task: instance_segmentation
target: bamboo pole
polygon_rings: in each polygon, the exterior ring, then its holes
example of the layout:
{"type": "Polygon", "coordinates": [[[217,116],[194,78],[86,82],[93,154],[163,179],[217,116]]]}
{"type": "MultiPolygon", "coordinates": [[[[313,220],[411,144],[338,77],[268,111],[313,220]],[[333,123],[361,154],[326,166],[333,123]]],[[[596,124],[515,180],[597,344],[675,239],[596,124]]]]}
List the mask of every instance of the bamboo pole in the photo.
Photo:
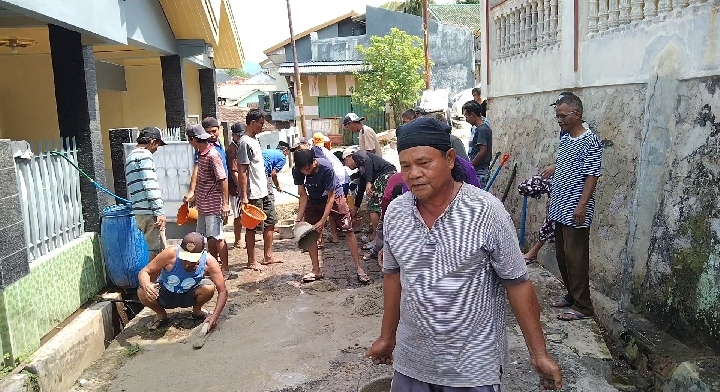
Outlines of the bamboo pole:
{"type": "Polygon", "coordinates": [[[296,103],[299,109],[300,121],[300,128],[303,137],[310,137],[306,133],[306,127],[305,120],[303,99],[301,82],[297,57],[296,43],[293,28],[291,11],[290,0],[286,0],[289,28],[290,32],[293,56],[295,82],[294,87],[296,91],[296,103]]]}
{"type": "Polygon", "coordinates": [[[428,21],[429,15],[428,4],[428,0],[423,0],[422,9],[423,22],[424,40],[424,47],[425,69],[425,76],[426,90],[431,90],[431,75],[429,53],[429,30],[428,21]]]}

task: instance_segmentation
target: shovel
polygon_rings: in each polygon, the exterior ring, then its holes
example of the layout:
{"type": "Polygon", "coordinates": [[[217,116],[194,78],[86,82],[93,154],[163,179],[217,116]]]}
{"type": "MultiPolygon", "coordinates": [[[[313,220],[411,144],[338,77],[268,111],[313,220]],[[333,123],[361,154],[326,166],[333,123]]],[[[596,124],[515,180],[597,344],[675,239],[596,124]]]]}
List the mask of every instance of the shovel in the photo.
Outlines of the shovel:
{"type": "Polygon", "coordinates": [[[509,160],[510,156],[508,153],[504,153],[501,158],[498,167],[488,183],[487,184],[485,188],[485,191],[489,191],[490,188],[496,179],[505,163],[509,160]]]}

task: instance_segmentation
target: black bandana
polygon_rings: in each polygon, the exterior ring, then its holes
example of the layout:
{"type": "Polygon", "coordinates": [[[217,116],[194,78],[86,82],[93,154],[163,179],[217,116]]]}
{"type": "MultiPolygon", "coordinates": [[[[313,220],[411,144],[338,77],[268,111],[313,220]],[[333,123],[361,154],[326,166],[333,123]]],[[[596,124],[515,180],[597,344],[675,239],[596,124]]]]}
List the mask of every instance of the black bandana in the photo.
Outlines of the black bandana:
{"type": "Polygon", "coordinates": [[[420,117],[402,126],[402,131],[398,138],[397,148],[398,152],[414,147],[425,146],[435,148],[443,152],[445,152],[452,148],[449,134],[447,131],[448,126],[443,124],[434,118],[420,117]]]}

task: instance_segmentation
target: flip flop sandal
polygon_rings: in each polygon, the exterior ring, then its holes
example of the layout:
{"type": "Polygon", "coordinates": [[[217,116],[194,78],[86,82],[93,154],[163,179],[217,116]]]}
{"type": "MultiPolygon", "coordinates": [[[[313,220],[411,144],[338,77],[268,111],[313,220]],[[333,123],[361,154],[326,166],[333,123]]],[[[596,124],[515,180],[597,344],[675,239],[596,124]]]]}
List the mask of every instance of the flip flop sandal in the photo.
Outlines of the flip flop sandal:
{"type": "Polygon", "coordinates": [[[573,303],[568,301],[565,297],[559,297],[554,303],[550,304],[551,307],[558,308],[562,308],[569,307],[573,305],[573,303]]]}
{"type": "Polygon", "coordinates": [[[305,283],[309,283],[323,279],[324,276],[320,274],[320,275],[315,274],[311,272],[307,274],[302,277],[302,281],[305,283]]]}
{"type": "Polygon", "coordinates": [[[150,330],[155,330],[164,328],[168,326],[169,324],[169,318],[165,318],[163,319],[154,319],[148,324],[147,325],[147,329],[150,330]]]}
{"type": "Polygon", "coordinates": [[[557,315],[557,319],[563,321],[571,321],[582,320],[590,317],[576,311],[569,309],[567,310],[566,310],[562,313],[557,315]]]}
{"type": "Polygon", "coordinates": [[[365,254],[363,257],[364,262],[365,261],[377,259],[378,257],[378,253],[374,252],[370,252],[372,253],[365,254]]]}
{"type": "Polygon", "coordinates": [[[363,246],[363,249],[366,250],[371,250],[373,249],[375,245],[370,242],[367,243],[367,244],[363,246]]]}
{"type": "Polygon", "coordinates": [[[525,258],[526,265],[530,264],[537,263],[537,258],[525,258]]]}

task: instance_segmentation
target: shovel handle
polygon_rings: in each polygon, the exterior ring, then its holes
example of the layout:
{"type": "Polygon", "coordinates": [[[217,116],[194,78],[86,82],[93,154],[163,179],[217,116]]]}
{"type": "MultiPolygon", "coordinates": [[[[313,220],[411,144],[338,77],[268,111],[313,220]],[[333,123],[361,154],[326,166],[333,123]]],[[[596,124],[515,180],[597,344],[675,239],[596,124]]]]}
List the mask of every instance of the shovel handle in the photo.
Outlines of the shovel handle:
{"type": "Polygon", "coordinates": [[[508,153],[504,153],[501,158],[500,162],[500,166],[504,166],[505,162],[506,164],[510,157],[510,154],[508,153]]]}

